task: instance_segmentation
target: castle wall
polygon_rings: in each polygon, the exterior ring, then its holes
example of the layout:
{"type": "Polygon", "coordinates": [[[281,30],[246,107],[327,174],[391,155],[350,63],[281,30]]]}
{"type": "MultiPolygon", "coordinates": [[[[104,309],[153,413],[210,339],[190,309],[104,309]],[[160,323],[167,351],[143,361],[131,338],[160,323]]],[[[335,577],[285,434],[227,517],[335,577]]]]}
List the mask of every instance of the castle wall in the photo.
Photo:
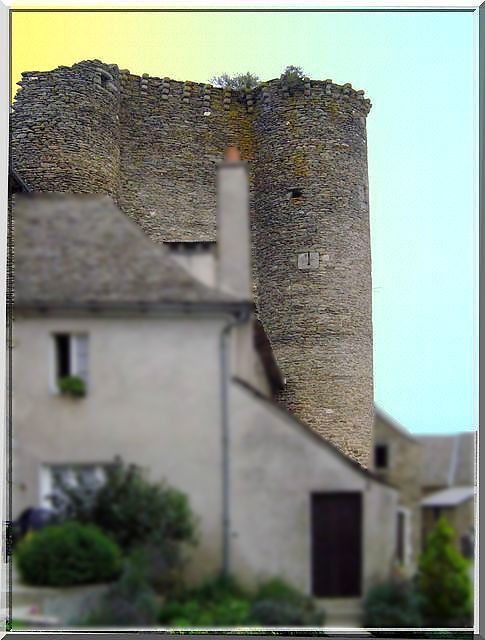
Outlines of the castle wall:
{"type": "Polygon", "coordinates": [[[212,241],[216,239],[216,192],[215,167],[228,144],[238,144],[243,159],[249,160],[253,263],[256,304],[288,386],[280,399],[303,420],[364,465],[370,453],[373,416],[371,290],[366,138],[365,121],[370,102],[348,85],[340,87],[331,82],[306,82],[295,89],[282,86],[279,80],[270,81],[251,92],[224,90],[201,84],[137,76],[93,60],[50,72],[25,74],[13,115],[12,159],[17,170],[35,190],[105,192],[115,195],[120,207],[156,241],[212,241]],[[319,255],[316,269],[298,269],[298,255],[310,251],[319,255]],[[99,84],[99,69],[112,74],[113,82],[99,84]],[[300,188],[303,196],[290,198],[289,189],[300,188]]]}
{"type": "Polygon", "coordinates": [[[108,65],[95,61],[86,61],[69,67],[62,67],[46,72],[29,72],[22,74],[21,88],[16,98],[11,116],[11,159],[17,171],[33,190],[66,191],[116,194],[119,183],[119,95],[118,70],[115,65],[108,65]]]}
{"type": "Polygon", "coordinates": [[[259,310],[261,319],[267,330],[287,384],[281,399],[296,415],[361,463],[367,464],[372,440],[373,394],[370,244],[365,117],[369,106],[354,91],[325,83],[308,83],[287,96],[274,82],[266,87],[254,126],[255,215],[254,236],[259,284],[259,310]],[[298,256],[312,251],[311,265],[305,264],[306,256],[298,256]],[[301,189],[293,198],[290,189],[301,189]]]}
{"type": "Polygon", "coordinates": [[[240,144],[243,137],[249,142],[249,130],[245,137],[242,129],[250,127],[245,120],[245,105],[231,93],[203,84],[178,82],[167,79],[134,76],[125,71],[121,73],[122,95],[120,117],[122,143],[121,154],[121,182],[119,194],[120,206],[141,225],[154,240],[171,241],[216,240],[215,203],[216,199],[215,164],[223,158],[225,148],[230,144],[240,144]]]}

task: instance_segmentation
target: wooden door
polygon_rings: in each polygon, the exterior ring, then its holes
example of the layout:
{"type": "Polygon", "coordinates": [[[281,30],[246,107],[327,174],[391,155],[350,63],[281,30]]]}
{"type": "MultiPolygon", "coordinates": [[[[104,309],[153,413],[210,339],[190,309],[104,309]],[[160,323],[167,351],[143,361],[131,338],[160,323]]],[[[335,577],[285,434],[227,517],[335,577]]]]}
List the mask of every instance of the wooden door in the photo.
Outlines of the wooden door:
{"type": "Polygon", "coordinates": [[[362,563],[362,497],[360,493],[316,493],[311,496],[312,541],[312,592],[315,597],[356,597],[361,595],[362,563]]]}

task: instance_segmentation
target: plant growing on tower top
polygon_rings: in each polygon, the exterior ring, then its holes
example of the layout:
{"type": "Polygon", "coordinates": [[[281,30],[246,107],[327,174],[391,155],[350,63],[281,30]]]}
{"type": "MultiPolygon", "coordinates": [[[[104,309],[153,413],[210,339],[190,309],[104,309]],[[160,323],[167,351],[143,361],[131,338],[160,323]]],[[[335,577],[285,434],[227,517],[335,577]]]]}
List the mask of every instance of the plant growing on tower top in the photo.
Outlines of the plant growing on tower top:
{"type": "Polygon", "coordinates": [[[242,74],[237,74],[232,76],[226,73],[224,73],[218,76],[214,76],[210,78],[210,83],[217,87],[234,89],[236,90],[253,89],[261,82],[258,76],[249,72],[242,74]]]}
{"type": "Polygon", "coordinates": [[[280,77],[282,84],[287,85],[291,89],[296,87],[303,83],[305,75],[303,69],[300,67],[291,65],[286,67],[280,77]]]}

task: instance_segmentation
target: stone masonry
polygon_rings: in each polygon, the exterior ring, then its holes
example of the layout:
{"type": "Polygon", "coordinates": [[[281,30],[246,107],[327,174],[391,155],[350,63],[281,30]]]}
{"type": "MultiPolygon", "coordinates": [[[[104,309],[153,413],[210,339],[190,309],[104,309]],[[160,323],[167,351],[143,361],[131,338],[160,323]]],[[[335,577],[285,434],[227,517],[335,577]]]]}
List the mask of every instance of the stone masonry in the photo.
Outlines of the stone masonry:
{"type": "Polygon", "coordinates": [[[285,86],[279,79],[263,83],[254,90],[241,92],[193,82],[134,75],[96,60],[44,72],[24,72],[11,117],[11,162],[19,174],[34,190],[107,193],[157,242],[216,240],[215,167],[228,145],[238,145],[243,159],[249,161],[253,263],[256,306],[287,384],[279,399],[297,416],[366,467],[372,446],[373,412],[371,286],[366,124],[371,102],[349,85],[340,86],[330,81],[303,80],[295,86],[285,86]]]}

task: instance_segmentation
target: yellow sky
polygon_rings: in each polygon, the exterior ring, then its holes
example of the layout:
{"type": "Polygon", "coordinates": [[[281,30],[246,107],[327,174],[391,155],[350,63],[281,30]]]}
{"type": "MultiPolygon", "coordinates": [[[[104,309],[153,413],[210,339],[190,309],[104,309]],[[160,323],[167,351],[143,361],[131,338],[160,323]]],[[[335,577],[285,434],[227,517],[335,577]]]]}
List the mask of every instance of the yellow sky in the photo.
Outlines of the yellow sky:
{"type": "Polygon", "coordinates": [[[166,75],[179,80],[208,81],[211,76],[224,72],[235,73],[251,70],[267,79],[278,76],[287,64],[301,64],[303,52],[307,53],[309,40],[321,49],[325,40],[309,36],[307,14],[276,14],[272,13],[188,12],[151,11],[144,12],[108,11],[17,12],[12,13],[12,89],[14,93],[22,71],[31,70],[44,71],[63,65],[69,65],[84,59],[99,59],[138,74],[147,73],[158,77],[166,75]],[[303,21],[302,28],[294,28],[303,21]]]}

